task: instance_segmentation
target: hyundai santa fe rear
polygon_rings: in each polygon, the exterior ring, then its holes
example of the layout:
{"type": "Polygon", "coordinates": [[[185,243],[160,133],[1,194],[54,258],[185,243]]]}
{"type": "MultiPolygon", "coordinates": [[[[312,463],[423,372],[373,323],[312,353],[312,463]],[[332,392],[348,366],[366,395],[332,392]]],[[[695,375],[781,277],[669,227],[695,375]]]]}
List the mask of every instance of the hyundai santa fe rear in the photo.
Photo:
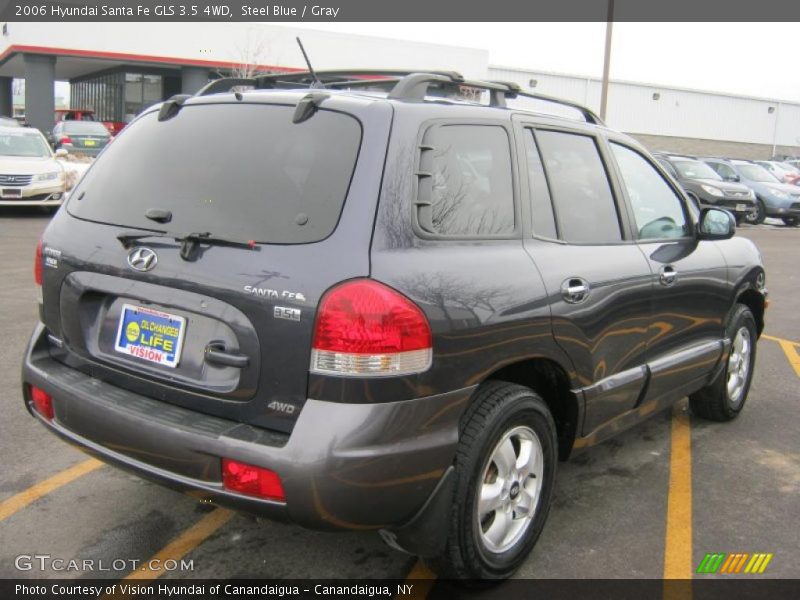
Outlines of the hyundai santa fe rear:
{"type": "Polygon", "coordinates": [[[547,518],[558,459],[591,446],[689,394],[696,413],[720,421],[738,416],[748,393],[765,308],[766,284],[758,252],[749,241],[734,237],[731,214],[711,208],[696,213],[676,184],[634,141],[606,129],[588,109],[567,103],[581,120],[551,117],[508,106],[526,94],[511,84],[466,81],[456,73],[327,73],[257,77],[253,92],[215,93],[218,83],[191,98],[179,96],[142,114],[103,152],[46,230],[36,251],[35,278],[41,288],[40,319],[27,350],[22,375],[26,406],[50,431],[105,461],[217,504],[314,528],[377,530],[390,546],[428,558],[446,576],[497,579],[507,577],[525,560],[547,518]],[[487,104],[456,98],[464,85],[490,96],[487,104]]]}

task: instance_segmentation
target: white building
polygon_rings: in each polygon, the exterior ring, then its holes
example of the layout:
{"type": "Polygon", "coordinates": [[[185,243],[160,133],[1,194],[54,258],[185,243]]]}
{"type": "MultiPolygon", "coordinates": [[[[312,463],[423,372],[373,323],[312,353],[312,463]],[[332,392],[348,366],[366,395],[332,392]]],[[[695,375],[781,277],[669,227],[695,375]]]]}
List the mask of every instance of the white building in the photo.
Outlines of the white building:
{"type": "MultiPolygon", "coordinates": [[[[239,71],[257,72],[306,69],[294,37],[300,36],[316,69],[361,68],[456,70],[468,77],[512,81],[541,93],[573,100],[599,111],[601,82],[596,78],[492,66],[488,50],[406,41],[254,23],[10,23],[3,24],[0,39],[0,114],[12,114],[12,79],[25,78],[25,112],[29,123],[46,131],[53,126],[54,81],[69,81],[72,108],[93,108],[101,120],[122,122],[146,106],[178,93],[194,92],[211,78],[239,71]]],[[[635,136],[654,149],[759,158],[780,154],[800,154],[800,103],[754,98],[615,80],[610,85],[607,124],[635,136]]]]}
{"type": "MultiPolygon", "coordinates": [[[[775,154],[800,154],[800,103],[783,101],[624,81],[612,81],[609,86],[607,122],[610,127],[630,133],[654,149],[758,158],[768,158],[775,154]]],[[[599,111],[601,92],[601,79],[529,70],[490,66],[489,77],[495,80],[513,81],[536,92],[572,100],[599,111]]]]}

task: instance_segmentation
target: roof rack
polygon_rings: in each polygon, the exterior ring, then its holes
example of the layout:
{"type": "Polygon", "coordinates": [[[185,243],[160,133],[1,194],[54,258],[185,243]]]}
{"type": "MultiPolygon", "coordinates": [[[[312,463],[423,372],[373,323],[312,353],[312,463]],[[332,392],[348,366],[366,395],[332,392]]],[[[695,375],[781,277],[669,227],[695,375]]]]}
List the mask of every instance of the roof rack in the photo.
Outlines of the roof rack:
{"type": "Polygon", "coordinates": [[[259,89],[296,88],[300,86],[312,86],[321,82],[325,88],[376,87],[386,88],[390,99],[423,101],[432,88],[447,91],[458,91],[462,86],[490,91],[490,106],[507,107],[506,99],[521,97],[562,105],[577,110],[589,124],[603,125],[602,120],[590,109],[577,103],[550,96],[523,91],[519,85],[513,82],[472,80],[465,79],[460,73],[452,71],[428,71],[422,72],[403,70],[366,69],[318,71],[314,74],[309,71],[270,74],[248,78],[224,78],[212,81],[194,95],[201,96],[229,91],[235,87],[249,86],[259,89]]]}

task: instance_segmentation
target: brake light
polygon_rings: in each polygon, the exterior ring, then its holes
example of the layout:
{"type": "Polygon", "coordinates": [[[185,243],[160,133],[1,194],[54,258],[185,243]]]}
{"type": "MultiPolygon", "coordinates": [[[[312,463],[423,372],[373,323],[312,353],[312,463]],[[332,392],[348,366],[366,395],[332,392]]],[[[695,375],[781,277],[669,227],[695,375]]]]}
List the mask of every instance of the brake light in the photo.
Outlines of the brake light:
{"type": "Polygon", "coordinates": [[[34,278],[36,285],[41,286],[43,278],[43,241],[40,239],[36,247],[35,255],[34,274],[34,278]]]}
{"type": "Polygon", "coordinates": [[[72,142],[71,138],[67,136],[64,136],[60,138],[60,143],[65,144],[72,144],[72,142]]]}
{"type": "Polygon", "coordinates": [[[38,413],[48,420],[52,420],[54,417],[54,411],[52,401],[52,397],[43,390],[32,385],[30,388],[31,399],[35,409],[38,413]]]}
{"type": "Polygon", "coordinates": [[[401,375],[422,372],[429,368],[432,360],[432,335],[427,319],[421,309],[405,296],[383,284],[367,279],[347,281],[327,292],[320,302],[312,347],[311,371],[315,373],[352,376],[376,376],[401,375]]]}
{"type": "Polygon", "coordinates": [[[239,462],[231,459],[222,458],[222,468],[223,488],[249,495],[285,502],[285,493],[280,479],[277,473],[267,469],[239,462]]]}

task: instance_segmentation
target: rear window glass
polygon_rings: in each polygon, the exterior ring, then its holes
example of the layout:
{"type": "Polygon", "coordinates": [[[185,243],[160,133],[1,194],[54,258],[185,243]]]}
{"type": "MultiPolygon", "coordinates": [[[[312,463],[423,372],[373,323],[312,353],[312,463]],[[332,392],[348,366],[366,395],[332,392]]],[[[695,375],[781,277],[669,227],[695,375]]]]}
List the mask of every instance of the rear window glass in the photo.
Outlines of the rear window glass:
{"type": "Polygon", "coordinates": [[[301,124],[291,123],[295,107],[252,104],[213,104],[184,107],[174,118],[159,122],[154,112],[132,123],[102,154],[74,192],[67,208],[71,214],[80,218],[123,226],[181,233],[208,232],[222,236],[268,243],[311,243],[325,238],[335,230],[350,183],[361,141],[361,126],[354,117],[322,109],[301,124]],[[172,222],[163,225],[147,219],[144,212],[153,207],[172,211],[172,222]]]}
{"type": "Polygon", "coordinates": [[[78,135],[82,134],[103,135],[109,135],[108,131],[102,123],[94,121],[65,121],[63,127],[64,132],[78,135]]]}

